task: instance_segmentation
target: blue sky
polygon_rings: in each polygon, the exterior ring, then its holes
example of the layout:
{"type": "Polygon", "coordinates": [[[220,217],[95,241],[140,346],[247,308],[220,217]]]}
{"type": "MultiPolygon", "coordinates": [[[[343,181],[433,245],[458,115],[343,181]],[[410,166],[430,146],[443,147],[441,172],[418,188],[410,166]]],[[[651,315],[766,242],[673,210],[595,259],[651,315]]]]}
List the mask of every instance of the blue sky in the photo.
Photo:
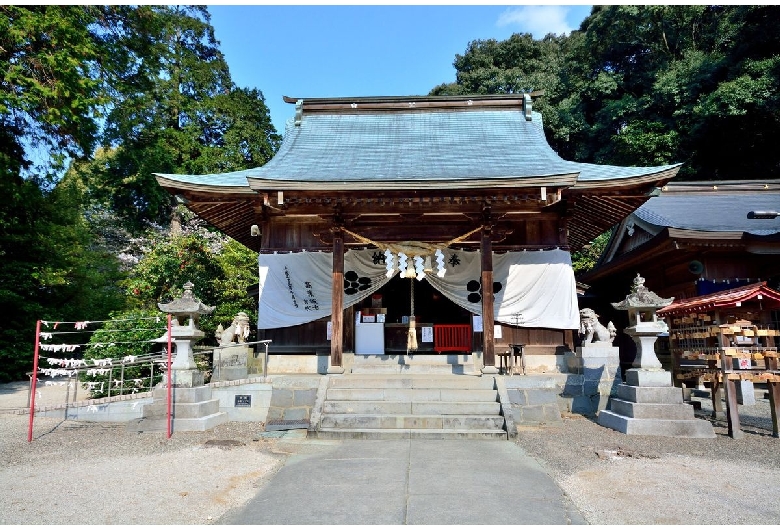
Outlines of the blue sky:
{"type": "Polygon", "coordinates": [[[283,134],[285,121],[294,115],[294,106],[282,102],[282,96],[300,98],[325,97],[425,95],[438,84],[455,81],[455,70],[452,65],[456,54],[464,53],[469,41],[491,39],[503,40],[515,33],[531,33],[538,39],[549,33],[562,34],[578,28],[591,9],[590,5],[544,6],[522,5],[384,5],[211,5],[212,24],[236,84],[242,87],[259,89],[263,92],[275,127],[283,134]]]}

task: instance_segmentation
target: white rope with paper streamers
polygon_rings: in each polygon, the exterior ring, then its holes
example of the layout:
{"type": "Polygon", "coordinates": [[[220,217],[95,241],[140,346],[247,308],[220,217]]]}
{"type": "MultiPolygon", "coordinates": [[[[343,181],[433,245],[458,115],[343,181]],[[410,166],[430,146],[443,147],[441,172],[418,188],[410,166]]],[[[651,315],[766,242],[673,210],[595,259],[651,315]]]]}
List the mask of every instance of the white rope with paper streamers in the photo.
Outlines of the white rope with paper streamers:
{"type": "Polygon", "coordinates": [[[394,272],[395,268],[395,256],[389,249],[385,249],[384,253],[387,272],[386,277],[391,278],[394,272]]]}
{"type": "Polygon", "coordinates": [[[443,253],[440,249],[437,249],[435,253],[436,261],[438,270],[437,275],[439,278],[443,278],[446,272],[445,266],[444,265],[444,261],[445,257],[443,253]]]}
{"type": "Polygon", "coordinates": [[[424,259],[418,255],[416,255],[413,260],[415,265],[416,278],[419,282],[425,277],[424,266],[423,268],[424,259]]]}
{"type": "Polygon", "coordinates": [[[347,229],[342,230],[361,243],[374,245],[384,252],[386,258],[387,278],[391,277],[395,268],[395,261],[394,256],[398,255],[398,269],[403,276],[408,267],[408,259],[412,257],[417,280],[422,280],[426,275],[423,269],[423,264],[426,257],[435,256],[437,267],[437,276],[441,278],[445,275],[444,258],[441,248],[445,248],[462,241],[483,228],[479,227],[442,244],[430,244],[422,242],[408,241],[397,243],[382,243],[371,240],[347,229]]]}

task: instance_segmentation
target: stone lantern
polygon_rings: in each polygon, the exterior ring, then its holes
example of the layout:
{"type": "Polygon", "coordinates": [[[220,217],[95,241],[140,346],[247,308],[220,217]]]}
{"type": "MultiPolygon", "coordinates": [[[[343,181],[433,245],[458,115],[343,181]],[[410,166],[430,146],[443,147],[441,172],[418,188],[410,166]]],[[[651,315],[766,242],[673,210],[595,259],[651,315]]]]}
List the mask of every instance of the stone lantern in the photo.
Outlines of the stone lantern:
{"type": "MultiPolygon", "coordinates": [[[[206,305],[193,295],[192,290],[194,286],[190,281],[183,285],[184,291],[181,297],[168,303],[158,303],[158,308],[162,311],[172,315],[171,328],[171,335],[172,341],[175,346],[175,357],[172,363],[172,385],[178,387],[191,387],[202,386],[204,382],[203,374],[198,370],[193,356],[192,345],[204,337],[205,333],[197,328],[199,316],[209,314],[214,311],[215,307],[206,305]]],[[[167,342],[168,338],[167,332],[156,342],[167,342]]]]}
{"type": "Polygon", "coordinates": [[[655,353],[654,345],[659,334],[668,331],[665,323],[657,318],[655,311],[672,303],[673,298],[663,299],[645,287],[643,278],[638,274],[633,283],[631,291],[624,301],[612,304],[615,309],[628,311],[630,326],[623,331],[632,337],[637,347],[637,354],[632,368],[626,371],[625,383],[618,385],[616,397],[610,402],[608,410],[600,410],[598,417],[598,424],[627,434],[698,438],[715,438],[715,433],[710,422],[695,418],[693,406],[683,402],[682,390],[673,386],[670,372],[664,370],[655,353]]]}
{"type": "Polygon", "coordinates": [[[623,301],[611,304],[615,309],[628,311],[629,327],[624,329],[624,333],[632,337],[637,347],[637,354],[631,369],[626,372],[627,378],[632,371],[657,372],[665,374],[656,376],[645,374],[639,375],[639,377],[670,377],[663,369],[655,353],[655,343],[659,334],[668,331],[666,324],[656,316],[656,311],[671,304],[674,298],[663,299],[645,287],[643,278],[637,274],[630,292],[623,301]]]}

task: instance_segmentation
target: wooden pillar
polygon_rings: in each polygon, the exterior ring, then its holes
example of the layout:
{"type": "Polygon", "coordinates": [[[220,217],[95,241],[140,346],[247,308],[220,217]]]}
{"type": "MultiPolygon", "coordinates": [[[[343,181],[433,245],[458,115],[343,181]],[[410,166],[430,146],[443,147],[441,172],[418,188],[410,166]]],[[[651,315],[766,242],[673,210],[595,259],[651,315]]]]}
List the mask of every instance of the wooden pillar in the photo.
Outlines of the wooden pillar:
{"type": "Polygon", "coordinates": [[[773,432],[772,436],[776,438],[780,437],[780,431],[778,427],[778,418],[780,415],[780,382],[774,381],[769,381],[767,384],[769,396],[773,432]]]}
{"type": "Polygon", "coordinates": [[[734,380],[727,378],[728,374],[724,373],[724,385],[727,410],[727,415],[728,435],[736,440],[744,437],[744,434],[741,429],[739,417],[735,383],[734,380]]]}
{"type": "Polygon", "coordinates": [[[492,251],[491,228],[489,224],[485,223],[482,228],[481,247],[481,268],[482,302],[483,340],[483,362],[484,366],[482,372],[486,374],[493,374],[498,372],[495,365],[494,328],[494,307],[492,251]]]}
{"type": "Polygon", "coordinates": [[[344,235],[340,225],[333,230],[333,261],[332,284],[332,312],[331,321],[332,325],[331,344],[331,361],[328,369],[328,373],[344,373],[344,369],[342,364],[343,340],[343,310],[344,288],[344,235]]]}

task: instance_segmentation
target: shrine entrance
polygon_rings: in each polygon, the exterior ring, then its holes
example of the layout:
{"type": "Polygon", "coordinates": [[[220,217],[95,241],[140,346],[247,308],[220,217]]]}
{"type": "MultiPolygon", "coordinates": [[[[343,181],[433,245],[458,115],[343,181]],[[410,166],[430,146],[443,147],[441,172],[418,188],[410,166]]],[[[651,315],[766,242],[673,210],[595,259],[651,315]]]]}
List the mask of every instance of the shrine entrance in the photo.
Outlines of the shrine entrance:
{"type": "Polygon", "coordinates": [[[405,278],[395,276],[373,295],[355,307],[355,314],[359,316],[360,321],[356,321],[356,335],[355,354],[366,354],[358,338],[367,329],[365,324],[374,324],[377,330],[374,334],[377,341],[377,348],[370,351],[378,354],[379,332],[383,334],[383,349],[385,354],[395,354],[401,352],[409,352],[409,333],[410,327],[415,334],[417,347],[410,353],[425,354],[438,354],[448,351],[460,351],[468,354],[473,350],[472,323],[472,313],[456,304],[430,285],[429,281],[405,278]],[[451,340],[442,345],[442,333],[445,328],[456,329],[461,333],[459,342],[455,345],[451,340]],[[414,310],[414,322],[410,323],[412,306],[414,310]],[[451,349],[442,349],[443,346],[451,349]]]}

